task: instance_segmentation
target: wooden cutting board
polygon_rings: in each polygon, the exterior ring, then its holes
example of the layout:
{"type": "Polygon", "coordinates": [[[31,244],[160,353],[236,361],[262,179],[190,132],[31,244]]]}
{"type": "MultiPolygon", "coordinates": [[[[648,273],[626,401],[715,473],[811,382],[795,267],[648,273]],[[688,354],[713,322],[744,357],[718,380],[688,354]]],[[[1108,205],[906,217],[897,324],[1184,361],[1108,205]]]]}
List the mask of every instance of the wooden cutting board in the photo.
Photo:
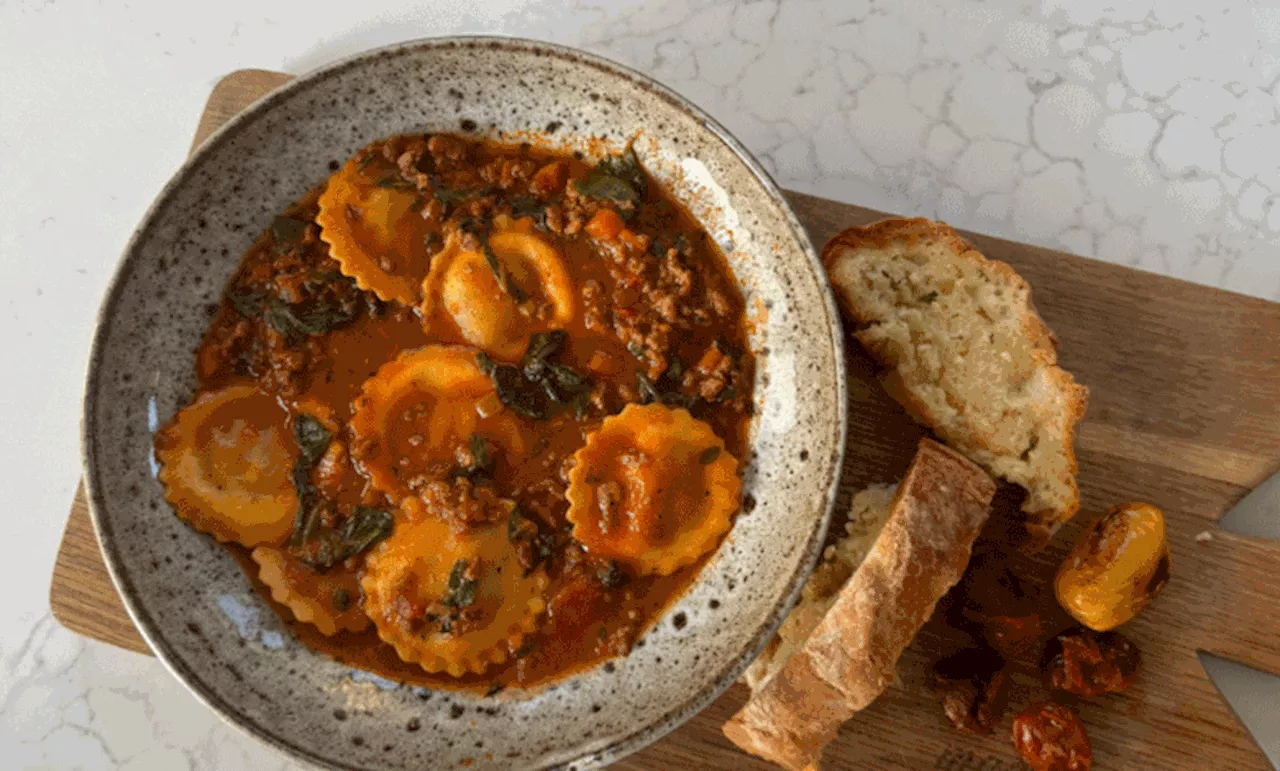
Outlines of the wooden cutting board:
{"type": "MultiPolygon", "coordinates": [[[[1280,675],[1280,543],[1237,536],[1215,528],[1219,517],[1280,464],[1280,305],[1026,245],[975,235],[970,238],[988,255],[1010,263],[1033,285],[1037,307],[1060,338],[1062,363],[1092,390],[1090,409],[1078,437],[1083,511],[1047,550],[1027,563],[1046,582],[1065,549],[1084,525],[1105,508],[1125,500],[1148,500],[1166,511],[1172,551],[1173,579],[1159,600],[1123,630],[1138,642],[1144,656],[1144,674],[1131,690],[1081,705],[1098,769],[1179,768],[1266,769],[1270,764],[1225,704],[1197,660],[1198,649],[1280,675]]],[[[990,737],[964,736],[950,727],[923,682],[928,664],[945,650],[947,629],[935,618],[910,648],[899,666],[900,683],[845,727],[824,758],[830,769],[895,768],[988,771],[1019,768],[1008,739],[1009,715],[990,737]]],[[[139,652],[149,653],[109,580],[81,491],[77,492],[54,572],[50,599],[54,614],[68,629],[139,652]]],[[[851,421],[841,505],[852,491],[874,481],[892,481],[903,473],[921,431],[879,388],[871,365],[853,343],[849,354],[851,421]]],[[[737,685],[708,709],[662,741],[617,765],[624,769],[769,768],[735,749],[718,729],[745,699],[745,689],[737,685]]],[[[217,83],[199,125],[193,147],[234,114],[290,77],[277,73],[245,69],[217,83]]],[[[839,229],[884,217],[879,212],[794,193],[788,196],[818,246],[839,229]]],[[[1043,695],[1030,670],[1016,677],[1014,708],[1043,695]]],[[[1016,505],[1016,497],[1002,496],[993,517],[994,529],[1016,505]]]]}

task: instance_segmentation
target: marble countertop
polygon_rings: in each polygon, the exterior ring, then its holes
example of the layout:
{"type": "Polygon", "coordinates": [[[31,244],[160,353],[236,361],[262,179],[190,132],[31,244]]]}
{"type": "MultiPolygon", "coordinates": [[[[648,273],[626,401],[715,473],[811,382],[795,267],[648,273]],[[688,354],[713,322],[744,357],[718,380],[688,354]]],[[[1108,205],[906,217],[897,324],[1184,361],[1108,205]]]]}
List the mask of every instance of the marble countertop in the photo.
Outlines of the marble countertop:
{"type": "MultiPolygon", "coordinates": [[[[312,3],[241,0],[196,4],[155,1],[0,0],[0,293],[4,325],[0,462],[8,498],[3,523],[10,554],[0,564],[0,584],[14,588],[0,612],[0,755],[6,768],[97,769],[285,769],[292,765],[221,724],[153,660],[79,638],[61,629],[49,614],[46,588],[65,515],[78,479],[78,426],[82,379],[95,311],[129,232],[186,152],[200,109],[214,81],[230,70],[252,66],[296,73],[365,48],[420,36],[487,31],[548,39],[596,51],[649,73],[704,106],[755,152],[782,185],[880,209],[944,219],[961,226],[1280,301],[1280,12],[1244,2],[1046,0],[1036,3],[917,0],[765,0],[746,2],[504,0],[347,3],[316,15],[312,3]]],[[[1280,681],[1222,661],[1207,665],[1275,760],[1280,758],[1280,681]]]]}

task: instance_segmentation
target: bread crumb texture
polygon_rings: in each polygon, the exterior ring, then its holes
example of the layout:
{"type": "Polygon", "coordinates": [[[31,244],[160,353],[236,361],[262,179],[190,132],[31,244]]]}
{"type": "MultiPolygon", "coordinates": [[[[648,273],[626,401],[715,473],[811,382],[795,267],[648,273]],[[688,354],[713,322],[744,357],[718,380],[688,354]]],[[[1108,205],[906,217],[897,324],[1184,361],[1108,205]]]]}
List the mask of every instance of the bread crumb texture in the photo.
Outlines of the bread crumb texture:
{"type": "Polygon", "coordinates": [[[826,548],[823,557],[803,587],[801,597],[768,646],[744,674],[744,680],[753,690],[774,674],[781,666],[811,635],[838,597],[840,591],[862,563],[880,535],[890,511],[897,485],[877,484],[858,492],[852,499],[844,536],[826,548]]]}
{"type": "Polygon", "coordinates": [[[824,248],[824,262],[843,306],[858,324],[857,338],[886,369],[883,379],[886,387],[915,417],[991,473],[1027,489],[1023,507],[1034,535],[1047,536],[1078,510],[1077,465],[1073,447],[1075,426],[1085,411],[1088,391],[1057,365],[1056,340],[1035,311],[1026,282],[1007,264],[985,258],[947,225],[923,219],[895,219],[843,231],[824,248]]]}

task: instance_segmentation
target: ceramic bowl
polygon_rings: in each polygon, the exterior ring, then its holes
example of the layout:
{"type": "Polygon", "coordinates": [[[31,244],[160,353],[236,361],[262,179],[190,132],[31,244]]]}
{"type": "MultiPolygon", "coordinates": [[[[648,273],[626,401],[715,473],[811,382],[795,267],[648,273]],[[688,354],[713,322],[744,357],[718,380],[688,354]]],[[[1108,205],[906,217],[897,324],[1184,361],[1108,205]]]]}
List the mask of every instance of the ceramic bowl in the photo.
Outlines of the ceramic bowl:
{"type": "Polygon", "coordinates": [[[235,725],[301,761],[329,768],[587,768],[609,763],[650,743],[702,709],[735,680],[772,634],[799,592],[821,549],[843,450],[846,405],[841,334],[837,314],[814,249],[778,189],[742,146],[704,112],[650,79],[601,58],[554,45],[514,39],[465,37],[422,40],[362,54],[303,76],[258,102],[211,137],[166,186],[132,237],[104,300],[92,347],[83,417],[83,450],[93,518],[113,578],[136,625],[160,659],[207,704],[235,725]],[[536,692],[510,690],[495,697],[411,687],[379,679],[311,652],[294,641],[225,550],[172,515],[156,479],[151,436],[193,393],[193,351],[241,255],[277,212],[318,183],[359,147],[380,137],[412,131],[452,131],[525,139],[593,153],[634,143],[643,164],[686,205],[723,247],[747,298],[757,365],[755,415],[744,475],[745,507],[728,537],[685,596],[674,604],[630,655],[536,692]]]}

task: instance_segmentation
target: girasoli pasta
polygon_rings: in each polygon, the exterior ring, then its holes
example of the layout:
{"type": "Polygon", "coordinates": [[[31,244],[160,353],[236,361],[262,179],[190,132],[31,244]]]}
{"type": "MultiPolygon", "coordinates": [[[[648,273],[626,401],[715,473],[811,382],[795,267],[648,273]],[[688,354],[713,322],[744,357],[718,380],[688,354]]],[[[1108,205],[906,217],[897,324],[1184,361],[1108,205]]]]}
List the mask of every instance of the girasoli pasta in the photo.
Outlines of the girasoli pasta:
{"type": "Polygon", "coordinates": [[[743,297],[715,244],[685,211],[645,173],[630,149],[592,164],[575,155],[444,134],[391,137],[362,148],[319,187],[279,214],[245,254],[195,355],[198,392],[155,437],[159,476],[177,516],[226,545],[301,641],[333,657],[401,681],[484,690],[546,682],[628,652],[662,612],[684,590],[730,528],[740,505],[739,459],[745,454],[753,397],[754,360],[747,347],[743,297]]]}

